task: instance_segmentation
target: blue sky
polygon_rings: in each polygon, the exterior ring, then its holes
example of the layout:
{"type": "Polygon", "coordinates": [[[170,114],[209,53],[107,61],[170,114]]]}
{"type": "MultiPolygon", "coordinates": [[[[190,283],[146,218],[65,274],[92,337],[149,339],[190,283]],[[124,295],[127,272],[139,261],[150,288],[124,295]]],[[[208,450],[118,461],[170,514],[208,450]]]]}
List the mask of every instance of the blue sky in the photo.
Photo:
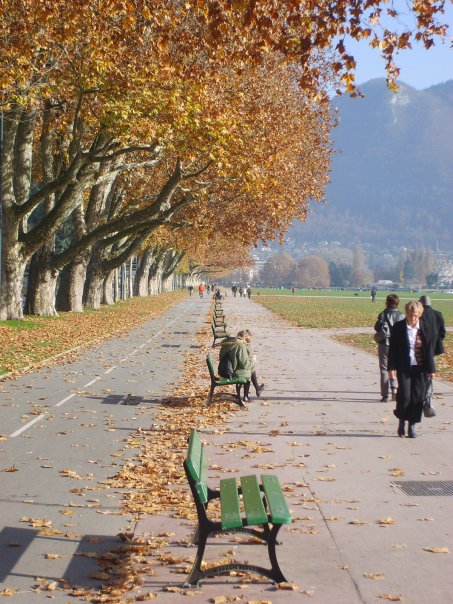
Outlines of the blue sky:
{"type": "MultiPolygon", "coordinates": [[[[453,50],[451,46],[453,34],[453,4],[451,0],[447,0],[447,11],[440,21],[449,25],[449,31],[447,37],[443,43],[437,39],[436,45],[427,50],[421,45],[414,46],[411,50],[400,52],[396,57],[395,62],[400,69],[399,80],[419,90],[427,88],[433,85],[453,79],[453,50]]],[[[356,80],[359,85],[373,78],[386,77],[385,66],[378,50],[369,48],[367,44],[348,44],[348,50],[357,60],[356,80]]]]}

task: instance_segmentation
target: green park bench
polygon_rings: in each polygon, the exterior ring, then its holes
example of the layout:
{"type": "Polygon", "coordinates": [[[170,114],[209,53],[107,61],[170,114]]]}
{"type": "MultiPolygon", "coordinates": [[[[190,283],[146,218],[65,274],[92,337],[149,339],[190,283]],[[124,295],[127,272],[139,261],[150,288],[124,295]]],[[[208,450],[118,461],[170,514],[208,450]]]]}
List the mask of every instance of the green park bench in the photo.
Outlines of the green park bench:
{"type": "Polygon", "coordinates": [[[217,338],[218,339],[223,340],[223,339],[231,337],[228,333],[226,333],[225,329],[219,331],[215,324],[214,319],[211,323],[211,327],[213,335],[213,342],[212,347],[215,347],[217,338]]]}
{"type": "Polygon", "coordinates": [[[224,321],[225,317],[217,317],[215,314],[212,319],[212,321],[216,329],[223,329],[223,331],[226,331],[227,324],[224,321]]]}
{"type": "Polygon", "coordinates": [[[237,572],[255,573],[266,577],[277,583],[288,582],[282,572],[278,563],[276,553],[277,535],[283,524],[291,524],[292,518],[277,476],[273,475],[249,475],[239,477],[240,486],[236,477],[220,479],[220,489],[214,490],[208,486],[208,463],[202,443],[196,430],[192,430],[189,439],[189,444],[184,466],[185,471],[197,510],[198,524],[192,542],[197,548],[193,566],[184,586],[193,586],[207,578],[237,572]],[[208,537],[215,534],[237,532],[249,533],[267,545],[271,568],[266,568],[246,563],[216,564],[202,570],[203,559],[208,537]],[[208,516],[208,503],[214,499],[220,499],[220,520],[211,520],[208,516]]]}
{"type": "MultiPolygon", "coordinates": [[[[209,371],[211,384],[210,385],[210,389],[207,401],[207,406],[211,406],[215,388],[220,387],[234,385],[236,388],[236,393],[234,396],[234,402],[243,408],[245,406],[242,401],[240,395],[241,386],[247,383],[247,378],[243,377],[237,377],[225,378],[216,376],[211,356],[208,354],[206,357],[206,361],[209,371]]],[[[232,396],[232,393],[227,393],[232,396]]]]}

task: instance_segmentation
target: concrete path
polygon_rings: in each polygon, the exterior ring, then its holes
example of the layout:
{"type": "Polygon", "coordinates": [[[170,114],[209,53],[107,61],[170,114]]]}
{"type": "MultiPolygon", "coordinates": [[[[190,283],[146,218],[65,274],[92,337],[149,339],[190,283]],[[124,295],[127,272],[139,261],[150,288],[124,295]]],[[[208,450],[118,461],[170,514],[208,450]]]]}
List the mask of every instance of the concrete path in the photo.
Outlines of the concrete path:
{"type": "MultiPolygon", "coordinates": [[[[0,595],[6,590],[14,590],[14,603],[23,604],[52,601],[67,604],[69,595],[59,590],[63,585],[78,585],[81,591],[99,587],[99,567],[91,552],[100,553],[118,548],[121,544],[118,534],[132,530],[134,518],[120,510],[122,492],[105,484],[105,479],[115,474],[137,451],[131,446],[124,446],[128,436],[140,426],[150,425],[161,400],[181,378],[185,356],[196,344],[196,335],[205,319],[209,301],[188,297],[159,317],[132,330],[121,338],[113,338],[64,358],[49,366],[0,383],[0,595]]],[[[83,594],[78,601],[87,601],[83,594]]]]}
{"type": "MultiPolygon", "coordinates": [[[[229,333],[244,328],[252,329],[259,379],[267,384],[261,399],[254,397],[244,410],[231,406],[230,419],[222,430],[200,430],[207,447],[211,469],[209,479],[215,483],[225,471],[241,474],[265,470],[277,473],[286,489],[295,524],[282,529],[278,557],[283,571],[298,587],[295,591],[279,590],[265,581],[242,584],[230,576],[208,579],[201,588],[190,592],[196,602],[310,602],[314,604],[347,604],[398,601],[413,604],[442,604],[453,602],[453,439],[453,384],[436,382],[434,403],[437,411],[436,418],[422,420],[416,439],[398,438],[392,402],[380,403],[378,358],[335,341],[329,330],[300,330],[277,318],[258,304],[245,298],[228,298],[224,301],[229,333]]],[[[168,516],[142,518],[136,526],[135,534],[149,539],[164,530],[176,533],[169,545],[169,556],[188,568],[195,551],[182,545],[190,537],[191,527],[168,516]]],[[[181,602],[188,592],[170,588],[182,584],[181,564],[154,566],[138,593],[155,592],[161,602],[181,602]]],[[[210,559],[232,554],[236,558],[266,564],[265,548],[234,537],[208,547],[210,559]]],[[[200,351],[200,365],[205,362],[200,351]]]]}

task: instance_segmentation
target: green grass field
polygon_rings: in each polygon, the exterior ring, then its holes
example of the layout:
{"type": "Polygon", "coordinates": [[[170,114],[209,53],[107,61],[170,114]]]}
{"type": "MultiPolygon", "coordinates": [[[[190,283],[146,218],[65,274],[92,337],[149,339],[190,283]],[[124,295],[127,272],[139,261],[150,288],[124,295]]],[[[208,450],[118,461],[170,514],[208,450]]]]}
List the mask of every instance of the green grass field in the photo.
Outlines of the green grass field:
{"type": "MultiPolygon", "coordinates": [[[[322,328],[326,329],[345,328],[351,328],[351,333],[335,334],[335,338],[349,345],[358,347],[369,352],[377,355],[377,346],[373,340],[374,327],[378,314],[384,309],[386,293],[378,295],[376,303],[372,303],[368,292],[361,292],[356,296],[353,291],[325,292],[298,291],[293,295],[290,290],[280,290],[265,289],[257,290],[253,299],[280,316],[290,321],[300,328],[322,328]],[[354,333],[352,328],[368,328],[370,333],[354,333]]],[[[446,354],[439,356],[436,361],[439,377],[453,381],[453,334],[449,333],[445,340],[446,354]]],[[[453,296],[430,294],[433,308],[442,312],[447,326],[453,326],[453,296]]],[[[407,301],[418,298],[420,294],[411,295],[405,292],[400,295],[400,308],[404,313],[404,306],[407,301]]]]}

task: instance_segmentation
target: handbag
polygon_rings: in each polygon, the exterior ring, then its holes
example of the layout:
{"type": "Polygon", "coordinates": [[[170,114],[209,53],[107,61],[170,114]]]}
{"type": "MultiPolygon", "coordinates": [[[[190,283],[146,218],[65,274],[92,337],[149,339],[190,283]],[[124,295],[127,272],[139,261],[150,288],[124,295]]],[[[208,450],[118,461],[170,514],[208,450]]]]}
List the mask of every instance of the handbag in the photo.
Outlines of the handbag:
{"type": "Polygon", "coordinates": [[[423,405],[423,415],[428,418],[436,416],[436,412],[431,402],[431,397],[429,394],[425,399],[423,405]]]}

